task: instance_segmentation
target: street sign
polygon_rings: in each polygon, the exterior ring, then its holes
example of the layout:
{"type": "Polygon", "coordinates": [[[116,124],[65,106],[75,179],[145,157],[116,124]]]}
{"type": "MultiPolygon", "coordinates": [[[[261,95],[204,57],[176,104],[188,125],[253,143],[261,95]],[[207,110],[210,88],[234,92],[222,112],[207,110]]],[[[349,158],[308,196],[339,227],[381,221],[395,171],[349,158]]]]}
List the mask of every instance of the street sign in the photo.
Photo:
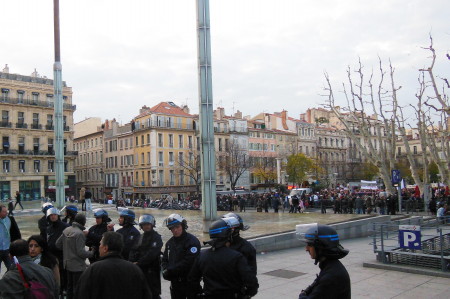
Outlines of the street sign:
{"type": "Polygon", "coordinates": [[[391,175],[391,180],[393,185],[395,184],[399,184],[401,181],[401,177],[400,170],[393,169],[391,175]]]}
{"type": "Polygon", "coordinates": [[[399,225],[399,242],[400,248],[415,249],[421,249],[421,235],[420,226],[412,225],[399,225]]]}

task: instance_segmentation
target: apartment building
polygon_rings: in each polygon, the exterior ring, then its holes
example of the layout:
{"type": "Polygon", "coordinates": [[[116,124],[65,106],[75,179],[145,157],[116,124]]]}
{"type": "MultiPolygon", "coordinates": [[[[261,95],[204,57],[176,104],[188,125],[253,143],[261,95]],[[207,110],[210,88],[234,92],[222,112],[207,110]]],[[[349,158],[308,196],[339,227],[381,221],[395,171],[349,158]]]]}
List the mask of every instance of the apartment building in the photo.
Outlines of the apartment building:
{"type": "Polygon", "coordinates": [[[103,153],[103,126],[100,118],[95,117],[91,117],[75,124],[74,127],[74,148],[79,153],[75,161],[75,169],[77,188],[77,195],[79,194],[79,190],[83,187],[90,190],[95,200],[104,198],[104,184],[103,153]]]}
{"type": "MultiPolygon", "coordinates": [[[[55,194],[55,161],[54,150],[55,146],[54,125],[54,93],[53,80],[41,76],[35,71],[29,76],[9,73],[9,67],[5,66],[0,74],[0,107],[2,118],[0,124],[1,149],[0,156],[2,167],[0,177],[0,196],[4,200],[15,195],[16,191],[20,192],[24,200],[39,199],[44,196],[53,198],[55,194]]],[[[77,154],[73,149],[73,113],[77,107],[72,104],[72,88],[63,83],[64,156],[64,163],[66,195],[74,195],[76,191],[74,169],[74,162],[77,154]]]]}
{"type": "Polygon", "coordinates": [[[134,118],[132,125],[135,147],[134,191],[135,195],[141,198],[150,197],[154,198],[165,197],[169,195],[175,198],[184,198],[197,190],[194,179],[190,174],[195,165],[193,165],[197,153],[194,116],[190,114],[187,106],[180,107],[172,102],[162,102],[151,108],[145,106],[140,109],[140,114],[134,118]]]}

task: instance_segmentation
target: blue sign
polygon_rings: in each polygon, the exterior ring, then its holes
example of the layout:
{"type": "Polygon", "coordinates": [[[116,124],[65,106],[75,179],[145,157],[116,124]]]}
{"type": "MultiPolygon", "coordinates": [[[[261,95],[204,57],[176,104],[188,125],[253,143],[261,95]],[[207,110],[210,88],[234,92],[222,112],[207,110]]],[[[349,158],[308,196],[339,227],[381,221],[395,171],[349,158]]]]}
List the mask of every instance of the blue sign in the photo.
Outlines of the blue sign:
{"type": "Polygon", "coordinates": [[[421,249],[421,233],[420,226],[410,225],[400,225],[399,228],[399,242],[400,248],[415,249],[421,249]]]}
{"type": "Polygon", "coordinates": [[[391,178],[392,184],[398,184],[402,181],[401,180],[400,170],[394,170],[396,169],[392,170],[391,178]]]}

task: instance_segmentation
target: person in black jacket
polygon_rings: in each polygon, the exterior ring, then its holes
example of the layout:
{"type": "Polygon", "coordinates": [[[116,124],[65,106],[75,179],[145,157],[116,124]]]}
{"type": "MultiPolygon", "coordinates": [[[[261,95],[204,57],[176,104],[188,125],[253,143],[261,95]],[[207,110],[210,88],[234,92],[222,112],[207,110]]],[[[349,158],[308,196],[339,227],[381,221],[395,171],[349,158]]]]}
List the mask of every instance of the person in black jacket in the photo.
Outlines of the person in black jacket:
{"type": "Polygon", "coordinates": [[[241,253],[247,260],[248,264],[255,274],[257,273],[256,250],[251,243],[244,239],[240,235],[240,230],[244,231],[250,228],[248,225],[244,225],[243,220],[238,214],[232,213],[228,213],[221,217],[226,218],[232,217],[236,219],[239,223],[233,229],[230,248],[235,250],[241,253]]]}
{"type": "Polygon", "coordinates": [[[94,253],[94,257],[89,259],[91,264],[98,260],[99,256],[99,252],[98,251],[100,243],[103,233],[110,231],[114,231],[113,224],[109,224],[111,221],[106,210],[102,209],[94,209],[94,216],[96,220],[96,224],[89,228],[88,233],[86,237],[86,246],[90,248],[94,253]]]}
{"type": "Polygon", "coordinates": [[[154,299],[159,299],[161,292],[161,278],[160,274],[161,250],[163,243],[161,237],[161,235],[154,230],[156,223],[155,218],[149,214],[144,214],[139,219],[139,226],[144,232],[140,236],[134,247],[132,248],[129,256],[129,260],[140,267],[146,277],[150,290],[154,299]]]}
{"type": "Polygon", "coordinates": [[[187,277],[196,258],[199,254],[200,248],[200,242],[196,237],[186,231],[188,227],[187,222],[180,214],[171,214],[164,222],[168,229],[172,232],[173,236],[166,243],[161,265],[163,270],[162,274],[164,279],[171,281],[171,286],[170,290],[172,299],[186,299],[197,298],[194,292],[187,282],[187,277]]]}
{"type": "Polygon", "coordinates": [[[188,280],[195,286],[202,277],[203,280],[203,289],[202,298],[226,299],[231,298],[249,298],[257,294],[259,285],[256,275],[248,265],[246,259],[241,253],[229,248],[233,227],[239,224],[238,220],[233,217],[219,219],[212,223],[209,229],[209,233],[211,240],[203,243],[211,245],[210,249],[202,251],[200,255],[196,260],[189,275],[188,280]]]}
{"type": "Polygon", "coordinates": [[[129,254],[132,247],[134,246],[138,239],[140,234],[138,230],[134,226],[135,214],[133,210],[127,209],[121,209],[119,213],[119,225],[123,227],[116,231],[123,236],[124,245],[122,255],[125,260],[129,260],[129,254]]]}
{"type": "Polygon", "coordinates": [[[47,210],[47,219],[49,223],[46,232],[46,237],[48,249],[58,260],[59,265],[60,277],[61,281],[60,290],[61,296],[66,288],[67,283],[66,277],[66,273],[64,268],[63,259],[63,251],[56,247],[56,242],[61,235],[65,228],[69,227],[69,224],[61,221],[60,216],[60,211],[54,207],[47,210]]]}
{"type": "Polygon", "coordinates": [[[122,235],[116,232],[105,232],[101,240],[99,250],[100,260],[89,266],[82,274],[77,285],[74,298],[81,299],[118,298],[141,299],[153,299],[149,289],[144,276],[140,268],[132,263],[123,259],[120,254],[124,246],[122,235]]]}
{"type": "Polygon", "coordinates": [[[44,214],[38,221],[38,226],[40,233],[41,236],[46,242],[47,238],[47,228],[49,224],[46,213],[48,209],[53,208],[53,204],[47,202],[42,205],[42,211],[44,214]]]}
{"type": "Polygon", "coordinates": [[[66,205],[68,206],[63,207],[62,211],[64,211],[65,217],[61,220],[64,222],[69,224],[70,227],[74,221],[76,214],[77,216],[78,210],[77,206],[73,205],[66,205]]]}
{"type": "Polygon", "coordinates": [[[299,299],[312,299],[316,298],[339,299],[351,299],[351,287],[349,274],[344,266],[339,260],[347,255],[349,251],[345,249],[340,245],[338,235],[335,229],[328,225],[314,224],[296,225],[297,236],[306,243],[306,251],[309,252],[311,258],[315,260],[315,264],[319,263],[320,272],[314,282],[299,294],[299,299]]]}

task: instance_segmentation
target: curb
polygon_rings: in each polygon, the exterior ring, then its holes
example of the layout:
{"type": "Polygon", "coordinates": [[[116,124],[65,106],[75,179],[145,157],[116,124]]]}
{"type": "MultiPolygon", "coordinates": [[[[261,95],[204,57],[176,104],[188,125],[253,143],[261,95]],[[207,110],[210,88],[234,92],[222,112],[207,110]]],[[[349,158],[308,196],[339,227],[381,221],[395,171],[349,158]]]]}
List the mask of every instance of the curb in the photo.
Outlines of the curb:
{"type": "Polygon", "coordinates": [[[437,270],[432,270],[423,268],[404,266],[388,264],[381,263],[375,262],[364,262],[362,267],[370,268],[401,272],[413,274],[416,274],[430,276],[446,278],[450,278],[450,272],[444,272],[437,270]]]}

